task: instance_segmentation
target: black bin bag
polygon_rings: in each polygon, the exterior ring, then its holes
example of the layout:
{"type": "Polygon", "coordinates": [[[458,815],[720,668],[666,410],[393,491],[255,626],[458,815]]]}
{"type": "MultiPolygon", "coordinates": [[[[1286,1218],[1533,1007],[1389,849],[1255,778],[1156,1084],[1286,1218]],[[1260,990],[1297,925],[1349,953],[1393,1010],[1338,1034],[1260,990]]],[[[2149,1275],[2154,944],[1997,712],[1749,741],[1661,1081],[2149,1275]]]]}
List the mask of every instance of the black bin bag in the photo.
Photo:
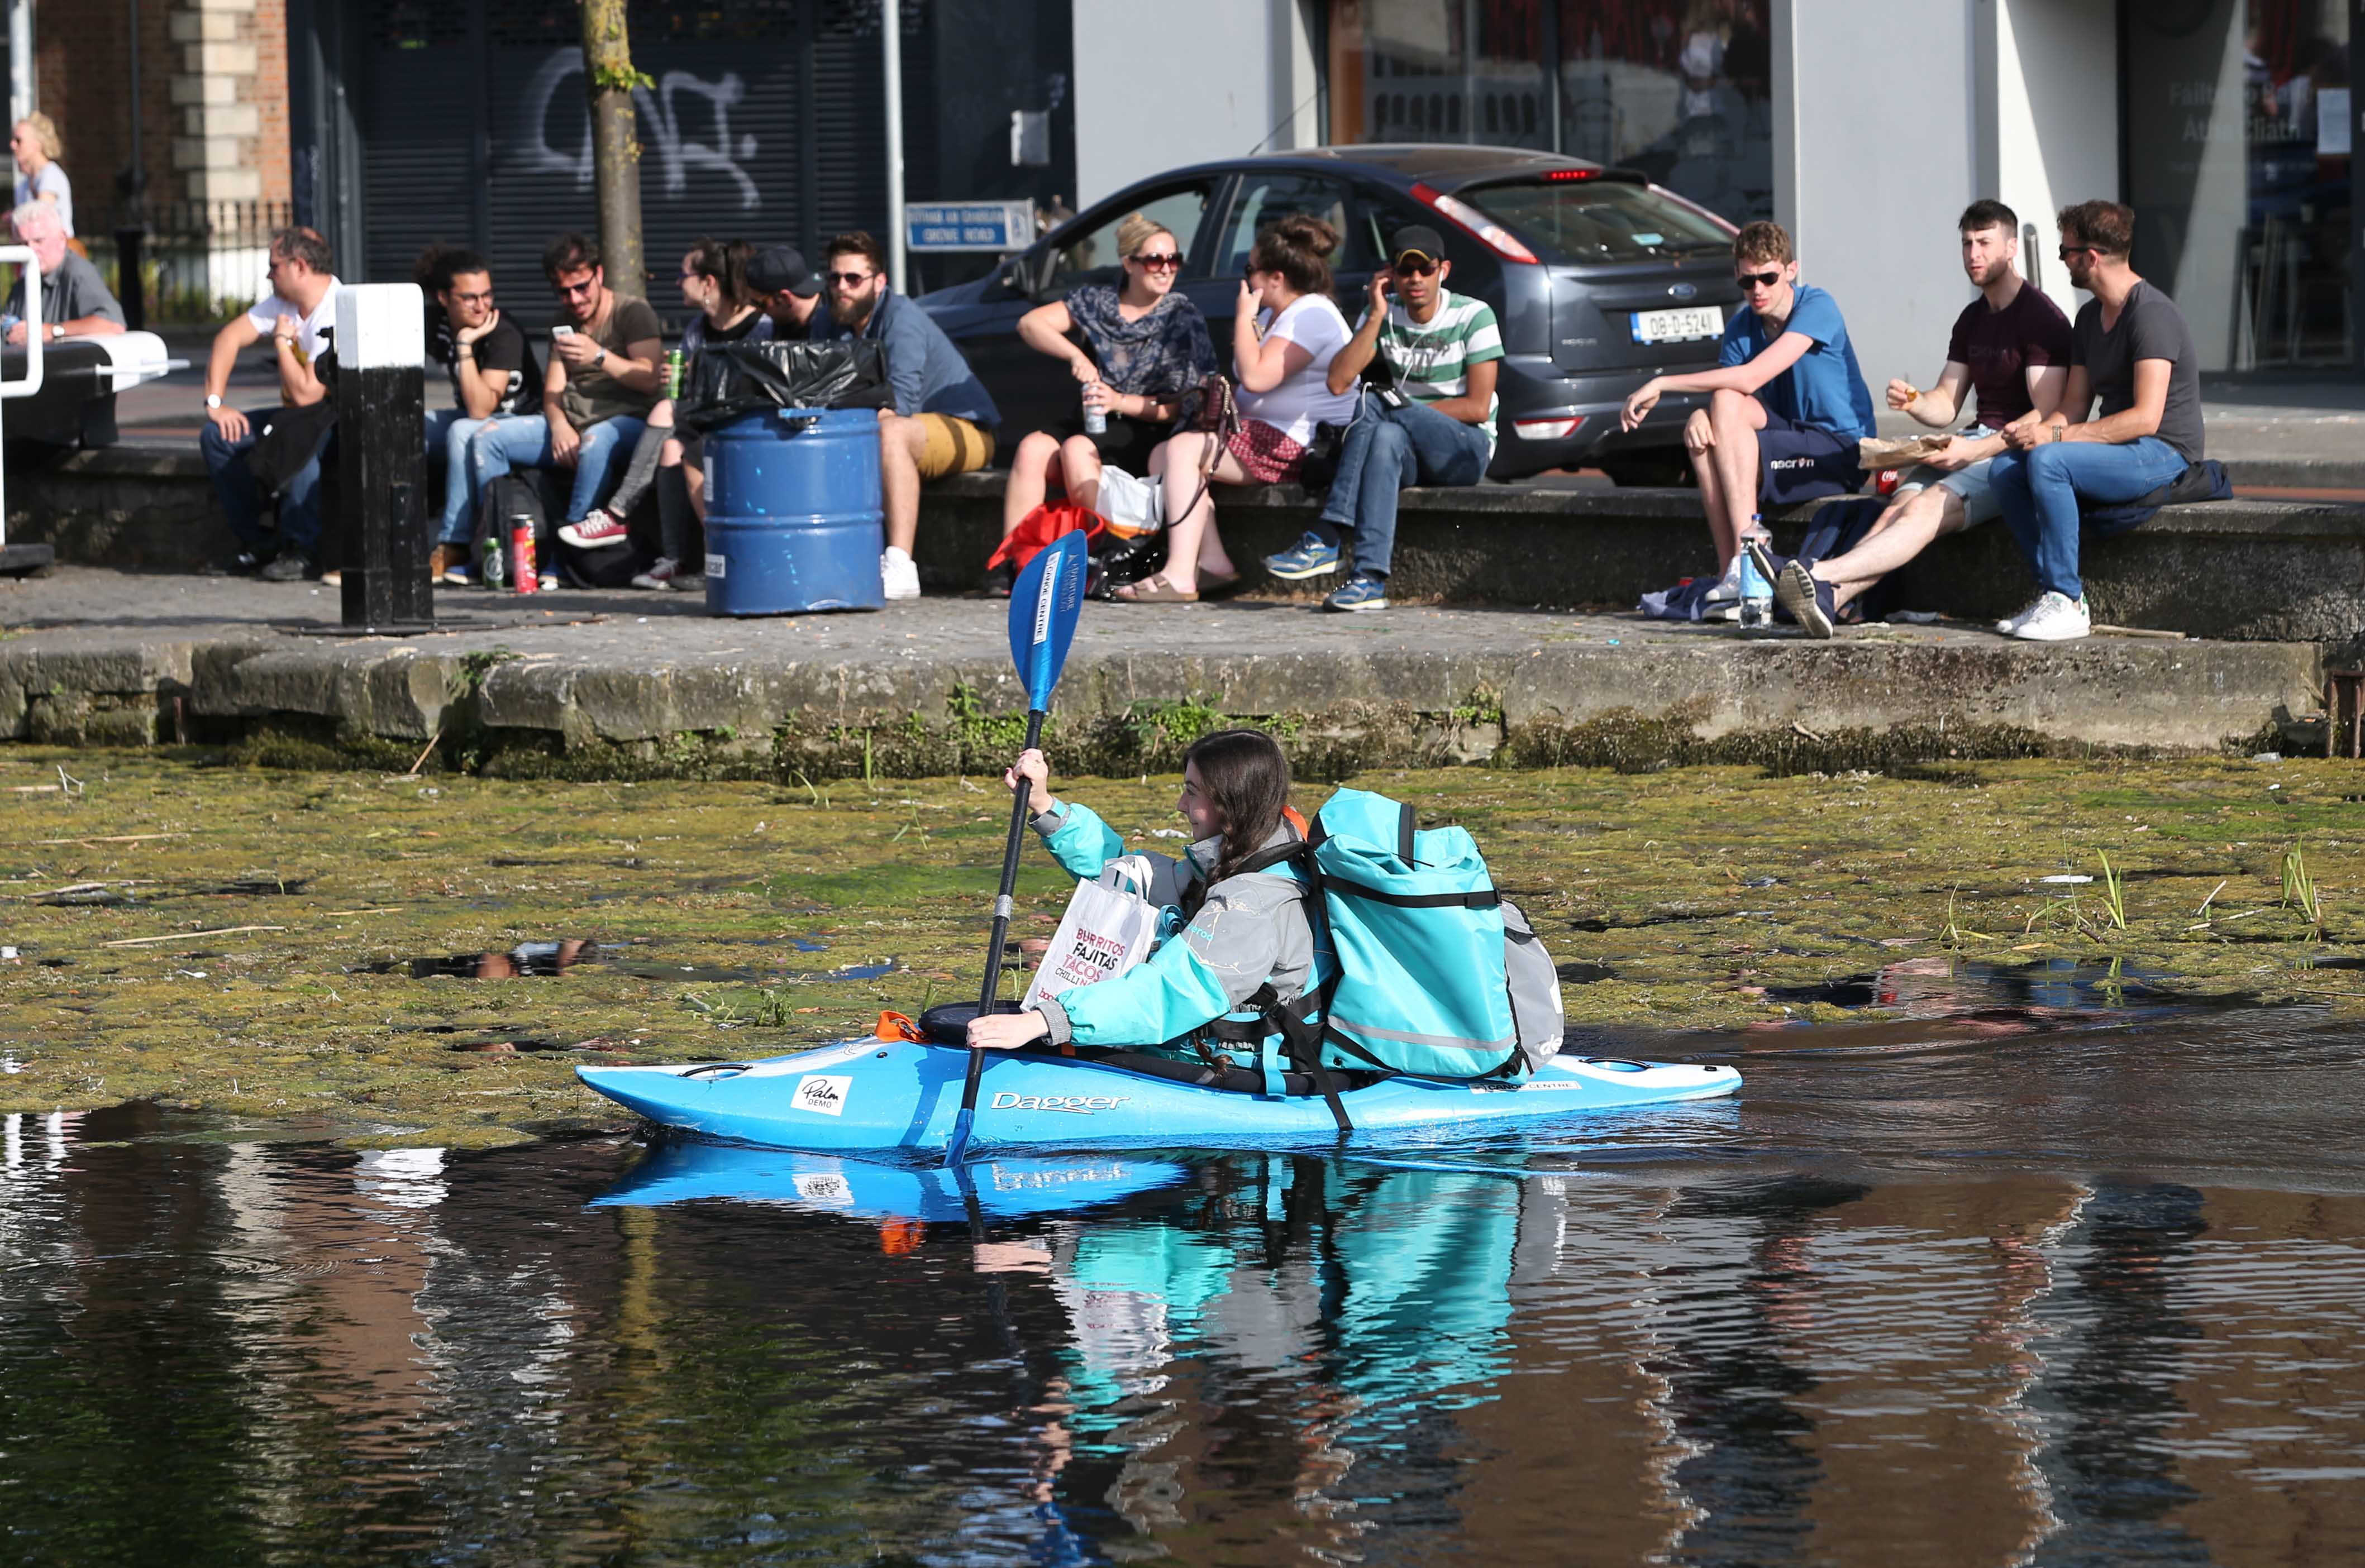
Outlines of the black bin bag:
{"type": "Polygon", "coordinates": [[[892,404],[880,344],[861,339],[825,342],[776,341],[712,345],[701,351],[677,403],[676,424],[702,433],[748,413],[785,408],[824,409],[880,408],[892,404]]]}

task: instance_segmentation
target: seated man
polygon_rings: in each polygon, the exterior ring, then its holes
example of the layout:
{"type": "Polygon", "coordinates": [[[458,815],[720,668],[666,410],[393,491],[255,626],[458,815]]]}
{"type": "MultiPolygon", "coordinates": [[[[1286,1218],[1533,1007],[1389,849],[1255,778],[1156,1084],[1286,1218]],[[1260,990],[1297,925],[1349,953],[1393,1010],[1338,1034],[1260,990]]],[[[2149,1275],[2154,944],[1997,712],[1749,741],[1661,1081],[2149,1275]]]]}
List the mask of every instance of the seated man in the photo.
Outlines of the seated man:
{"type": "MultiPolygon", "coordinates": [[[[242,549],[230,570],[255,571],[270,544],[261,516],[267,494],[246,459],[257,440],[252,423],[278,418],[279,410],[255,410],[251,416],[227,407],[222,397],[238,353],[268,334],[272,337],[283,409],[311,407],[326,398],[329,390],[314,369],[332,337],[337,278],[331,274],[330,247],[316,230],[299,228],[280,230],[270,240],[266,277],[274,292],[216,333],[206,374],[207,428],[200,433],[200,447],[228,521],[242,549]]],[[[276,487],[277,551],[258,575],[270,581],[299,581],[318,576],[320,458],[317,452],[276,487]]]]}
{"type": "Polygon", "coordinates": [[[893,406],[880,412],[886,545],[880,563],[886,599],[917,599],[921,590],[911,552],[916,537],[919,489],[922,482],[985,467],[993,456],[999,409],[953,343],[923,308],[893,292],[885,275],[884,248],[869,233],[857,231],[832,238],[826,249],[830,306],[828,321],[815,318],[810,332],[817,340],[869,339],[881,342],[893,406]]]}
{"type": "Polygon", "coordinates": [[[574,476],[566,516],[553,524],[577,524],[615,487],[663,387],[663,347],[659,319],[644,299],[618,297],[608,286],[596,243],[572,232],[551,242],[543,258],[546,276],[559,302],[561,320],[552,328],[551,361],[543,380],[541,414],[494,415],[468,442],[474,487],[480,497],[494,480],[520,466],[570,470],[574,476]]]}
{"type": "MultiPolygon", "coordinates": [[[[1843,607],[1909,561],[1938,536],[1978,526],[2000,515],[1990,477],[1992,460],[2008,449],[2001,433],[2011,422],[2033,412],[2048,418],[2059,403],[2070,353],[2069,319],[2042,290],[2026,285],[2017,270],[2019,219],[2001,201],[1980,200],[1966,209],[1958,223],[1964,272],[1981,295],[1965,308],[1954,325],[1945,365],[1933,387],[1922,391],[1894,378],[1887,388],[1888,403],[1927,426],[1945,430],[1960,416],[1966,387],[1977,387],[1977,419],[1925,464],[1908,472],[1869,536],[1852,550],[1806,566],[1792,561],[1774,579],[1776,595],[1811,638],[1829,638],[1843,607]]],[[[1771,571],[1771,561],[1760,559],[1759,570],[1771,571]]]]}
{"type": "MultiPolygon", "coordinates": [[[[11,216],[17,241],[33,250],[41,276],[41,328],[45,341],[54,342],[72,336],[96,336],[120,334],[126,330],[122,308],[91,262],[69,249],[63,217],[54,202],[34,199],[17,207],[11,216]]],[[[12,346],[26,342],[24,284],[20,277],[6,305],[6,342],[12,346]]]]}
{"type": "Polygon", "coordinates": [[[1352,339],[1333,357],[1327,377],[1332,394],[1346,394],[1376,354],[1392,386],[1367,392],[1341,446],[1337,475],[1318,520],[1295,547],[1265,560],[1266,569],[1283,579],[1303,579],[1336,569],[1341,526],[1354,529],[1354,572],[1324,603],[1327,610],[1345,611],[1384,610],[1400,488],[1416,484],[1464,487],[1478,484],[1492,458],[1496,409],[1495,387],[1503,352],[1496,319],[1488,305],[1444,287],[1452,271],[1437,231],[1418,224],[1398,230],[1390,245],[1391,266],[1373,275],[1368,306],[1352,339]]]}
{"type": "Polygon", "coordinates": [[[820,308],[822,279],[808,267],[799,249],[779,245],[759,252],[747,267],[746,281],[759,306],[772,320],[774,339],[801,341],[807,337],[816,319],[827,319],[820,308]]]}
{"type": "Polygon", "coordinates": [[[1622,413],[1623,429],[1635,430],[1666,391],[1711,393],[1710,406],[1689,416],[1685,433],[1722,576],[1706,597],[1711,617],[1737,619],[1743,540],[1766,532],[1757,517],[1764,506],[1790,504],[1854,490],[1862,482],[1857,441],[1874,432],[1875,411],[1836,303],[1824,290],[1797,283],[1799,269],[1789,237],[1778,224],[1760,220],[1743,227],[1733,241],[1734,265],[1744,300],[1724,332],[1718,370],[1650,379],[1631,396],[1622,413]]]}
{"type": "Polygon", "coordinates": [[[2091,630],[2080,577],[2080,501],[2124,504],[2170,484],[2205,454],[2197,353],[2188,324],[2171,299],[2129,267],[2134,213],[2117,202],[2088,201],[2058,213],[2062,259],[2074,286],[2093,295],[2076,317],[2066,389],[2059,409],[2045,416],[2033,411],[2008,425],[2002,435],[2012,450],[1994,461],[1990,477],[2004,521],[2034,569],[2038,597],[2025,610],[1997,624],[1998,631],[2027,641],[2081,639],[2091,630]],[[2102,401],[2099,418],[2085,419],[2096,397],[2102,401]]]}
{"type": "Polygon", "coordinates": [[[474,435],[495,417],[531,415],[538,405],[543,374],[522,330],[496,308],[488,264],[474,252],[453,251],[437,257],[432,282],[441,311],[431,322],[430,357],[443,364],[451,381],[455,407],[426,415],[426,442],[431,459],[440,451],[445,458],[444,496],[431,577],[435,581],[473,582],[475,567],[468,557],[479,499],[468,447],[474,435]]]}

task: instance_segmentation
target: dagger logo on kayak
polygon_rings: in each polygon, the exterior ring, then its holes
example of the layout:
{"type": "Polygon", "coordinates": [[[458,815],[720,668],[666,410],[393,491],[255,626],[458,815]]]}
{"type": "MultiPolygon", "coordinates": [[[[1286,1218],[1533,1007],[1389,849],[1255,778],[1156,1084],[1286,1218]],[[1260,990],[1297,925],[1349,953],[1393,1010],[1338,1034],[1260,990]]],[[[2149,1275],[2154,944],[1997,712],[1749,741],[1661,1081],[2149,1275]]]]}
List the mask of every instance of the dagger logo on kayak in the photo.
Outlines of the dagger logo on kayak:
{"type": "Polygon", "coordinates": [[[1129,1097],[1122,1096],[1068,1095],[1030,1095],[1000,1091],[992,1096],[988,1108],[998,1110],[1051,1111],[1084,1114],[1089,1114],[1126,1103],[1129,1097]]]}
{"type": "Polygon", "coordinates": [[[849,1076],[815,1076],[801,1078],[791,1101],[791,1108],[838,1117],[845,1110],[853,1080],[849,1076]]]}

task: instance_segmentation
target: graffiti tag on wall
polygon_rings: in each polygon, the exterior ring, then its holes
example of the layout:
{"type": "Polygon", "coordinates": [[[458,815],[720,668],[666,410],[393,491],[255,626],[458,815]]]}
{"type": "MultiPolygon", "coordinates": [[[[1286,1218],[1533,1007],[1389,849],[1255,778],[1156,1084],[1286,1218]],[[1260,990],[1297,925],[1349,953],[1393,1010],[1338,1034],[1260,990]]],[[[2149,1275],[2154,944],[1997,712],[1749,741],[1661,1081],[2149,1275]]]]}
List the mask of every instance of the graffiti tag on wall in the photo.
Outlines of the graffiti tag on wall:
{"type": "MultiPolygon", "coordinates": [[[[737,186],[742,212],[761,207],[757,185],[740,162],[756,158],[758,142],[754,135],[732,135],[729,112],[745,95],[745,82],[736,73],[726,72],[712,82],[684,71],[667,71],[658,77],[656,91],[636,87],[633,95],[643,145],[656,153],[667,196],[682,194],[690,169],[711,170],[727,175],[737,186]],[[712,122],[712,141],[691,140],[684,122],[682,100],[701,101],[712,122]]],[[[579,116],[579,140],[571,151],[550,145],[552,107],[564,84],[584,73],[580,50],[555,50],[532,78],[520,105],[519,162],[524,174],[571,175],[579,189],[590,190],[595,174],[588,107],[579,116]]],[[[579,84],[569,95],[574,102],[583,101],[579,84]]]]}

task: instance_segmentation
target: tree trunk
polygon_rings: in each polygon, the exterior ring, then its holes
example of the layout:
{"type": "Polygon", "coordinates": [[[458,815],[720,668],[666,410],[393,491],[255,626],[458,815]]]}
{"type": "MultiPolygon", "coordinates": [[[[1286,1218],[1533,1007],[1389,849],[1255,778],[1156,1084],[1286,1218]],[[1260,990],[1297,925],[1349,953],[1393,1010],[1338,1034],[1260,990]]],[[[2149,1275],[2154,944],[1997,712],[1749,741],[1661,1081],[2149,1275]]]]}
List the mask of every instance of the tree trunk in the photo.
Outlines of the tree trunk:
{"type": "Polygon", "coordinates": [[[607,286],[619,297],[646,298],[646,279],[643,255],[638,167],[640,155],[633,92],[647,81],[631,64],[624,0],[581,0],[583,50],[591,122],[600,240],[607,286]]]}

